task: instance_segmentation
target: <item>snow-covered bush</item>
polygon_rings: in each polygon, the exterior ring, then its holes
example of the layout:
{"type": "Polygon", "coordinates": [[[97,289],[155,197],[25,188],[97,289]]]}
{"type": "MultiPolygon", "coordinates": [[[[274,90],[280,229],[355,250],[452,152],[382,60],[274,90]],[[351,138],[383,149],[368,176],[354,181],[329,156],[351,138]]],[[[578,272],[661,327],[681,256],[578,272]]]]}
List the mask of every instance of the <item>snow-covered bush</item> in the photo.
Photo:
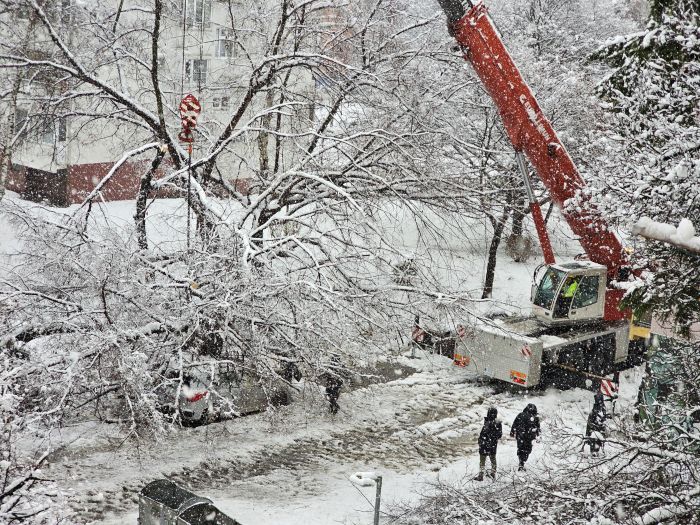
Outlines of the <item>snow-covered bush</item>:
{"type": "Polygon", "coordinates": [[[60,489],[41,472],[46,463],[52,449],[40,439],[35,441],[33,434],[28,427],[31,422],[41,417],[41,409],[33,402],[34,391],[28,387],[25,375],[26,363],[10,351],[2,353],[0,364],[0,523],[30,523],[39,525],[58,522],[69,514],[67,510],[55,506],[61,495],[60,489]]]}

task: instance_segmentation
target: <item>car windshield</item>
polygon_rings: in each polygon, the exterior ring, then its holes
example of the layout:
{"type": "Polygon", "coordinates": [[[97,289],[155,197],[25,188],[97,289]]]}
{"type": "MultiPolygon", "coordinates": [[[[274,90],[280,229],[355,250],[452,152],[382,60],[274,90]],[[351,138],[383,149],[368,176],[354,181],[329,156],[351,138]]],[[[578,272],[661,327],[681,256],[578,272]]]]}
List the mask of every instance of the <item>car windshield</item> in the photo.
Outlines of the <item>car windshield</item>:
{"type": "Polygon", "coordinates": [[[541,280],[535,295],[533,303],[538,306],[542,307],[549,310],[551,308],[554,297],[566,272],[549,267],[541,280]]]}

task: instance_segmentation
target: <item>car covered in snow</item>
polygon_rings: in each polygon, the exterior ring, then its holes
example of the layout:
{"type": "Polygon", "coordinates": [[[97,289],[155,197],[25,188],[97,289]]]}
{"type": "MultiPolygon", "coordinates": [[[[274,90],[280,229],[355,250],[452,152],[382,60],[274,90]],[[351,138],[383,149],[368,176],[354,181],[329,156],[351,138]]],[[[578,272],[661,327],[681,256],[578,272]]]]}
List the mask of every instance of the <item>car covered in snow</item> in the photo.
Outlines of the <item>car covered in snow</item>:
{"type": "Polygon", "coordinates": [[[205,424],[209,422],[264,411],[270,406],[280,406],[290,404],[292,396],[292,389],[280,381],[262,379],[246,369],[241,370],[228,365],[208,363],[179,370],[173,367],[167,370],[162,381],[155,389],[158,408],[163,412],[178,417],[183,424],[192,425],[205,424]]]}

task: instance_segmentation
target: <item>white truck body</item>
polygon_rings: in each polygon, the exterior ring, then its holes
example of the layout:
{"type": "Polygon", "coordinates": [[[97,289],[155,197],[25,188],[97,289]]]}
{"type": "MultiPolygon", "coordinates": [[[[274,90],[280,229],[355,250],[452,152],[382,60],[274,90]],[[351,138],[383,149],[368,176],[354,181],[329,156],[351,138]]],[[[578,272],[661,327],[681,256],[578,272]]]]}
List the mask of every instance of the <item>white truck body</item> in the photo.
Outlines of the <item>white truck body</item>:
{"type": "Polygon", "coordinates": [[[454,359],[455,363],[481,375],[524,387],[534,387],[540,383],[543,367],[558,364],[571,367],[585,373],[602,374],[610,373],[610,369],[626,361],[628,353],[629,322],[623,321],[576,326],[556,330],[537,321],[536,317],[505,317],[479,321],[467,330],[457,329],[454,359]]]}

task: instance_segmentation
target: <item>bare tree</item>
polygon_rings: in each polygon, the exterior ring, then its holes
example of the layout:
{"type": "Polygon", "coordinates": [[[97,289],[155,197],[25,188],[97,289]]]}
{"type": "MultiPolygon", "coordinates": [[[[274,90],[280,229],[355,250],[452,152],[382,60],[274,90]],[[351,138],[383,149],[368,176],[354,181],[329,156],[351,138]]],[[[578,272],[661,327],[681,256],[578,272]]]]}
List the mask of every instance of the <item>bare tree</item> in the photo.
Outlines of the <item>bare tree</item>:
{"type": "Polygon", "coordinates": [[[183,49],[202,35],[207,12],[183,12],[178,2],[73,4],[58,17],[43,1],[5,0],[3,6],[24,9],[37,20],[31,39],[40,52],[18,50],[13,34],[0,43],[3,71],[23,74],[40,70],[51,82],[38,86],[22,81],[30,118],[66,117],[73,147],[105,140],[119,153],[108,172],[69,214],[6,203],[5,209],[22,235],[23,253],[12,261],[0,286],[0,301],[14,306],[2,321],[2,342],[18,356],[48,346],[55,355],[49,367],[21,366],[24,377],[54,386],[33,394],[52,403],[40,416],[55,425],[90,410],[103,419],[121,421],[133,431],[162,424],[155,392],[164,384],[182,380],[183,372],[207,363],[236,368],[271,386],[287,363],[294,360],[312,380],[327,368],[329,354],[338,353],[346,366],[369,351],[383,352],[397,344],[396,329],[407,331],[413,312],[405,300],[407,293],[426,305],[440,296],[464,307],[469,298],[446,286],[432,266],[435,254],[417,257],[418,274],[410,284],[395,281],[395,268],[404,261],[405,248],[387,233],[387,223],[413,215],[426,235],[442,239],[446,232],[425,217],[469,215],[489,192],[478,187],[485,171],[474,161],[487,149],[463,118],[452,122],[457,111],[479,109],[477,104],[463,101],[457,109],[447,106],[474,85],[462,75],[462,59],[447,48],[439,16],[380,0],[356,5],[320,1],[230,2],[220,24],[226,39],[216,44],[226,67],[206,69],[196,59],[160,60],[178,37],[183,49]],[[98,200],[121,171],[135,164],[141,171],[132,228],[115,227],[98,200]],[[177,106],[187,74],[213,106],[201,116],[191,159],[176,137],[179,127],[177,106]],[[189,211],[181,208],[167,217],[151,216],[163,191],[187,201],[196,218],[190,246],[185,242],[189,211]],[[453,148],[453,158],[436,159],[435,148],[453,148]],[[69,361],[76,372],[68,381],[60,375],[69,361]]]}

